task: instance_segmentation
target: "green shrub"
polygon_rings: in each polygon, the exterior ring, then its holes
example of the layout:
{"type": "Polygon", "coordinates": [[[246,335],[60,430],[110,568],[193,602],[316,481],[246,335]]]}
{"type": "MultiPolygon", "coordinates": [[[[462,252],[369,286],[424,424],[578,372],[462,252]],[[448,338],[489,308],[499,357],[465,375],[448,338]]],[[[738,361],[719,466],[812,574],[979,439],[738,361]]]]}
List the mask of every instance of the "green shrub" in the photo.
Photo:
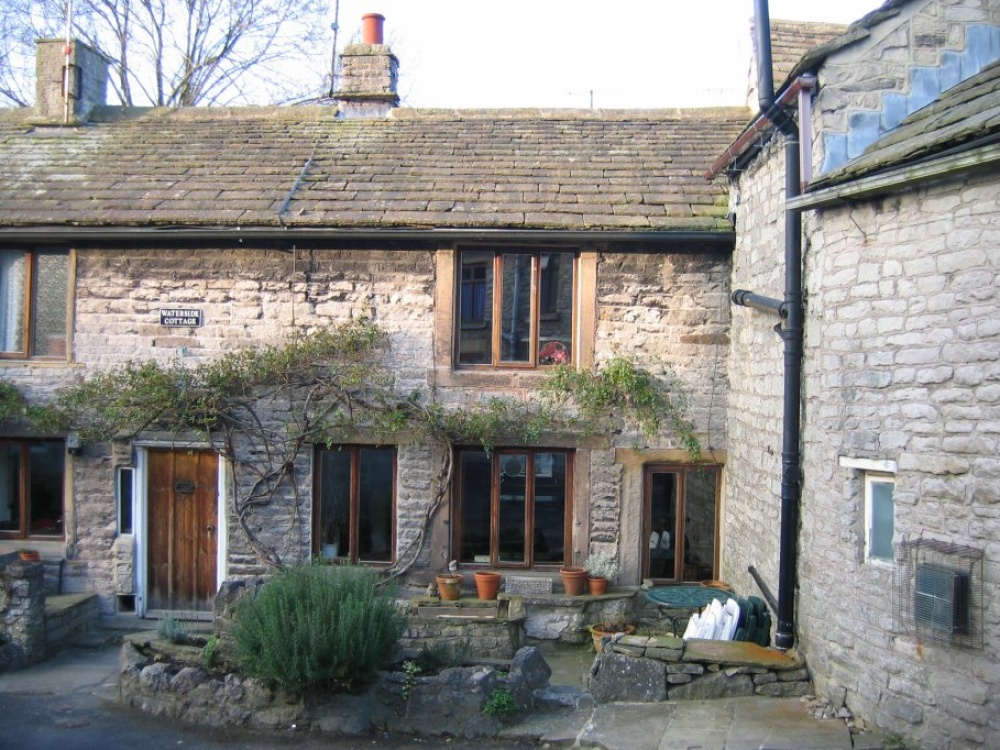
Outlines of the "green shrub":
{"type": "Polygon", "coordinates": [[[505,687],[498,687],[491,694],[483,705],[481,710],[484,715],[493,716],[502,719],[506,719],[515,715],[518,711],[518,707],[509,689],[505,687]]]}
{"type": "Polygon", "coordinates": [[[404,626],[404,618],[394,605],[394,589],[378,585],[379,579],[376,571],[360,566],[329,566],[317,564],[287,569],[280,572],[262,588],[256,599],[245,599],[237,606],[232,634],[237,658],[242,668],[250,674],[273,681],[290,690],[320,687],[335,690],[355,690],[374,677],[376,671],[390,656],[404,626]]]}
{"type": "Polygon", "coordinates": [[[190,635],[181,623],[172,616],[168,614],[157,622],[156,632],[161,639],[174,644],[183,645],[190,643],[191,639],[190,635]]]}
{"type": "Polygon", "coordinates": [[[202,650],[202,657],[203,665],[206,671],[211,671],[215,663],[219,641],[218,637],[214,634],[209,637],[202,650]]]}

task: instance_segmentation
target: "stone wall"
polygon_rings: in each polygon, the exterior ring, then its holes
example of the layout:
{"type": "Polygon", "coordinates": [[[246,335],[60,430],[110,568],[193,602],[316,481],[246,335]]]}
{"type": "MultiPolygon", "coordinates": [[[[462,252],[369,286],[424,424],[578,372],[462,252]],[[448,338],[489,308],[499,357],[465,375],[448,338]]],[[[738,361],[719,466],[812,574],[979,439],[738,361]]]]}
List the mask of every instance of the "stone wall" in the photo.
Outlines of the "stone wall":
{"type": "Polygon", "coordinates": [[[984,175],[822,214],[822,231],[813,232],[808,267],[809,288],[804,441],[805,448],[800,617],[803,642],[812,664],[823,663],[816,684],[832,694],[845,694],[851,709],[894,731],[917,737],[928,747],[989,747],[1000,735],[1000,662],[990,645],[1000,636],[1000,609],[996,526],[1000,444],[997,405],[1000,401],[1000,302],[995,281],[1000,274],[999,181],[984,175]],[[985,551],[984,606],[985,650],[969,650],[893,634],[893,575],[890,567],[866,561],[863,472],[838,465],[839,457],[897,462],[894,541],[924,537],[985,551]]]}
{"type": "Polygon", "coordinates": [[[44,575],[42,562],[21,561],[15,552],[0,556],[0,637],[0,672],[13,668],[18,668],[45,659],[46,652],[44,575]]]}
{"type": "Polygon", "coordinates": [[[753,643],[691,639],[668,636],[646,636],[626,635],[607,640],[591,669],[588,687],[596,703],[623,702],[655,702],[667,700],[701,700],[759,695],[770,697],[800,697],[812,694],[812,686],[806,664],[795,655],[761,647],[753,643]]]}
{"type": "Polygon", "coordinates": [[[815,103],[817,140],[815,153],[822,172],[832,170],[858,155],[882,135],[894,129],[910,113],[930,103],[943,91],[970,77],[1000,57],[1000,7],[992,0],[926,0],[901,5],[893,13],[890,21],[873,28],[869,35],[831,56],[823,65],[819,92],[815,103]]]}
{"type": "MultiPolygon", "coordinates": [[[[733,307],[730,335],[729,368],[730,385],[727,417],[728,457],[723,506],[721,577],[736,590],[750,594],[759,589],[746,570],[753,564],[777,596],[782,434],[783,366],[782,342],[773,329],[779,318],[753,308],[733,307]]],[[[784,297],[783,236],[784,154],[779,144],[749,166],[740,182],[740,202],[736,207],[737,246],[734,255],[731,287],[778,299],[784,297]]]]}

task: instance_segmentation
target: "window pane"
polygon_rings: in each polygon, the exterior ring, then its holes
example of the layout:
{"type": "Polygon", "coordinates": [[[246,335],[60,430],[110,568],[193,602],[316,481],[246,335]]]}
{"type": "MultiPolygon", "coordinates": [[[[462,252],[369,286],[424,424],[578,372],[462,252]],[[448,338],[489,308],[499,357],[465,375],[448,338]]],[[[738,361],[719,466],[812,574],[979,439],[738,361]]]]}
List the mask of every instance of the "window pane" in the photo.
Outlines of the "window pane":
{"type": "Polygon", "coordinates": [[[569,254],[542,253],[541,258],[540,291],[540,320],[539,324],[538,359],[539,364],[558,364],[572,361],[573,259],[569,254]]]}
{"type": "Polygon", "coordinates": [[[32,443],[29,447],[29,458],[30,476],[29,493],[30,535],[63,535],[63,482],[65,449],[61,442],[32,443]]]}
{"type": "Polygon", "coordinates": [[[526,558],[525,541],[525,530],[527,495],[526,473],[527,461],[527,454],[505,454],[499,456],[501,470],[499,508],[499,561],[504,562],[524,562],[526,558]]]}
{"type": "Polygon", "coordinates": [[[459,560],[463,562],[475,562],[490,563],[490,527],[491,516],[490,512],[492,485],[491,461],[485,452],[468,451],[460,453],[461,511],[461,522],[459,560]]]}
{"type": "Polygon", "coordinates": [[[32,338],[32,354],[40,356],[53,356],[64,357],[66,353],[66,331],[68,254],[64,252],[39,252],[36,257],[36,271],[37,275],[32,303],[34,312],[32,338]]]}
{"type": "Polygon", "coordinates": [[[131,468],[123,467],[118,470],[118,481],[117,485],[119,516],[119,526],[118,530],[120,534],[132,534],[133,486],[133,472],[131,468]]]}
{"type": "Polygon", "coordinates": [[[892,539],[894,531],[894,509],[893,494],[894,484],[890,482],[870,481],[871,499],[870,557],[891,561],[893,558],[892,539]]]}
{"type": "Polygon", "coordinates": [[[461,254],[461,281],[459,293],[458,338],[458,360],[460,364],[492,364],[493,278],[493,262],[494,256],[492,252],[466,252],[461,254]]]}
{"type": "Polygon", "coordinates": [[[370,449],[364,448],[359,451],[359,544],[358,557],[363,561],[390,562],[392,557],[393,498],[395,451],[391,449],[370,449]]]}
{"type": "Polygon", "coordinates": [[[0,445],[0,530],[7,531],[21,531],[20,495],[20,480],[21,446],[16,444],[0,445]]]}
{"type": "Polygon", "coordinates": [[[708,470],[688,470],[685,475],[686,492],[685,499],[685,529],[684,580],[708,580],[714,578],[714,567],[716,524],[716,472],[708,470]]]}
{"type": "Polygon", "coordinates": [[[534,520],[533,557],[535,563],[562,563],[564,559],[566,504],[567,456],[559,453],[540,453],[535,455],[534,520]]]}
{"type": "Polygon", "coordinates": [[[523,254],[503,254],[501,321],[501,362],[529,362],[529,344],[531,340],[531,300],[532,256],[523,254]]]}
{"type": "Polygon", "coordinates": [[[23,338],[26,271],[27,266],[25,253],[20,252],[0,252],[0,351],[12,353],[24,353],[24,342],[23,338]]]}
{"type": "Polygon", "coordinates": [[[321,493],[320,508],[320,536],[321,552],[324,557],[348,556],[349,552],[349,523],[351,476],[351,451],[322,451],[320,455],[320,489],[321,493]]]}
{"type": "Polygon", "coordinates": [[[651,532],[649,542],[650,578],[676,579],[675,560],[675,548],[677,524],[677,493],[678,477],[677,473],[657,472],[650,476],[650,506],[651,532]]]}

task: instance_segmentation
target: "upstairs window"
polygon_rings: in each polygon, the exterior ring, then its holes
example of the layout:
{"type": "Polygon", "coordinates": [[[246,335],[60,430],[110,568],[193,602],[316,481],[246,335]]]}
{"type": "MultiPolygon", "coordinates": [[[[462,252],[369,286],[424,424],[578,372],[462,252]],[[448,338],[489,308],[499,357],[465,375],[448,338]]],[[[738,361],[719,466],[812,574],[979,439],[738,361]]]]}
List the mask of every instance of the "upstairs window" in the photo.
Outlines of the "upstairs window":
{"type": "Polygon", "coordinates": [[[0,357],[13,358],[40,357],[65,358],[67,347],[66,329],[69,258],[67,251],[44,250],[24,251],[0,250],[0,357]]]}
{"type": "Polygon", "coordinates": [[[64,533],[64,480],[65,444],[61,441],[0,440],[0,537],[15,538],[42,537],[62,537],[64,533]]]}
{"type": "Polygon", "coordinates": [[[534,367],[573,362],[575,255],[569,252],[476,250],[461,252],[456,322],[457,361],[459,365],[485,365],[499,367],[534,367]]]}

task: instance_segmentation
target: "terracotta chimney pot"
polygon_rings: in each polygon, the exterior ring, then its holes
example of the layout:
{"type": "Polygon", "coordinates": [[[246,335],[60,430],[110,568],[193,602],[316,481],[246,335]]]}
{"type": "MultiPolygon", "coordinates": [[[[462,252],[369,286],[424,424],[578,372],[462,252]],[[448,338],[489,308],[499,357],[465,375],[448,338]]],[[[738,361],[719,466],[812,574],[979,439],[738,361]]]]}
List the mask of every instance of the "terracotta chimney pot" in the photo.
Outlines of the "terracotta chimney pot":
{"type": "Polygon", "coordinates": [[[363,26],[363,43],[368,44],[379,45],[383,44],[383,25],[385,19],[383,15],[376,13],[370,13],[362,16],[363,26]]]}

